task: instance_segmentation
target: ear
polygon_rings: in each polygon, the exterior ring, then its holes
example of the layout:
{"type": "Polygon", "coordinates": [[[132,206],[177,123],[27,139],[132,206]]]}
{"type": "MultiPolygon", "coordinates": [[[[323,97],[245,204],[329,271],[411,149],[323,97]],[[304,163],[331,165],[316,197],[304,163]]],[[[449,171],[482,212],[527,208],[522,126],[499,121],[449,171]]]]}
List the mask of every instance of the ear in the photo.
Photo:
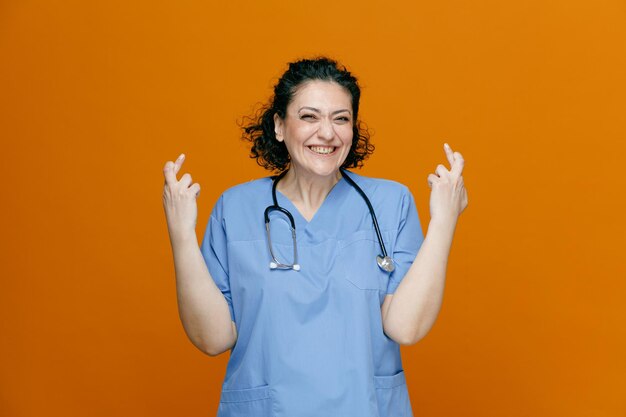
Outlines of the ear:
{"type": "Polygon", "coordinates": [[[281,143],[284,139],[283,135],[284,131],[284,125],[283,121],[277,113],[275,113],[274,116],[274,123],[275,127],[274,127],[276,139],[281,143]]]}

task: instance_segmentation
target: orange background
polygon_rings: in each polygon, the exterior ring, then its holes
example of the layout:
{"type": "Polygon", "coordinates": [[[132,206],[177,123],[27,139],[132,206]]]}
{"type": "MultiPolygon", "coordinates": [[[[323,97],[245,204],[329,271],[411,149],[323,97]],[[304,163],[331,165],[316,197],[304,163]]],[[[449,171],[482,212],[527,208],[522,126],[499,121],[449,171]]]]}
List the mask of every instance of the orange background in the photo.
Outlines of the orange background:
{"type": "Polygon", "coordinates": [[[173,263],[162,204],[163,164],[184,152],[188,156],[183,168],[201,185],[197,231],[200,241],[213,203],[226,187],[268,174],[248,158],[236,122],[270,96],[272,86],[291,60],[323,53],[340,60],[359,77],[363,90],[361,118],[373,129],[376,150],[361,173],[407,183],[415,196],[424,230],[429,220],[427,175],[440,163],[447,165],[442,145],[445,140],[464,155],[469,204],[458,223],[450,258],[442,312],[430,334],[416,345],[401,347],[415,416],[626,416],[626,285],[623,163],[626,157],[626,4],[622,1],[439,1],[423,2],[303,2],[5,1],[0,6],[0,134],[2,141],[2,288],[0,292],[0,416],[215,416],[228,353],[211,359],[190,344],[178,318],[173,263]]]}

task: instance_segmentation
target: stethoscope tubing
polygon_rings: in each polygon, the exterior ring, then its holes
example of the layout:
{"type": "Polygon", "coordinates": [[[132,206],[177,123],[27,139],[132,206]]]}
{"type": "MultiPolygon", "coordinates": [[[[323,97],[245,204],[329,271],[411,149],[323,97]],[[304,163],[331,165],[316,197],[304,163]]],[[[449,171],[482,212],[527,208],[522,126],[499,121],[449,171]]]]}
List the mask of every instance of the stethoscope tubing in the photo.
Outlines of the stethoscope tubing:
{"type": "Polygon", "coordinates": [[[348,176],[343,168],[341,168],[340,171],[342,175],[361,196],[367,205],[371,215],[373,222],[374,227],[381,249],[383,253],[383,258],[388,256],[383,240],[374,210],[369,199],[365,194],[363,190],[348,176]]]}
{"type": "MultiPolygon", "coordinates": [[[[273,177],[272,193],[273,205],[267,207],[264,212],[264,218],[268,240],[268,245],[272,261],[269,266],[273,269],[278,268],[292,268],[299,271],[300,267],[297,261],[297,246],[295,228],[296,228],[294,219],[292,215],[289,211],[278,204],[276,193],[276,188],[279,181],[284,177],[288,170],[285,170],[278,175],[273,177]],[[272,249],[269,221],[269,216],[271,212],[276,210],[280,211],[288,217],[290,224],[294,246],[294,265],[283,264],[277,261],[272,249]]],[[[355,181],[351,179],[343,168],[340,168],[341,175],[360,195],[365,202],[367,206],[371,216],[378,241],[382,251],[382,257],[379,257],[379,266],[384,269],[380,262],[384,259],[390,263],[391,268],[388,272],[393,271],[393,261],[388,256],[373,207],[369,199],[361,188],[357,185],[355,181]]]]}

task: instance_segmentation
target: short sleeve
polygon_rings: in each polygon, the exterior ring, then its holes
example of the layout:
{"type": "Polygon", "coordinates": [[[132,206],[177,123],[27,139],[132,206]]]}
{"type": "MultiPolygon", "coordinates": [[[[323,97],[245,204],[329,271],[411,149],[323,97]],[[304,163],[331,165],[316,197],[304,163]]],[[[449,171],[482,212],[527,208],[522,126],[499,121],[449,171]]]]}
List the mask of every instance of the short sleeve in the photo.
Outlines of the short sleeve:
{"type": "Polygon", "coordinates": [[[227,237],[223,216],[222,218],[223,197],[220,197],[213,210],[210,216],[200,248],[204,259],[210,274],[216,285],[220,289],[226,300],[229,308],[232,321],[235,321],[230,288],[230,283],[228,271],[227,237]]]}
{"type": "Polygon", "coordinates": [[[405,192],[402,197],[401,204],[401,216],[392,256],[395,264],[395,270],[391,273],[386,292],[388,294],[393,294],[408,271],[412,264],[423,242],[424,237],[414,199],[408,188],[405,188],[405,192]]]}

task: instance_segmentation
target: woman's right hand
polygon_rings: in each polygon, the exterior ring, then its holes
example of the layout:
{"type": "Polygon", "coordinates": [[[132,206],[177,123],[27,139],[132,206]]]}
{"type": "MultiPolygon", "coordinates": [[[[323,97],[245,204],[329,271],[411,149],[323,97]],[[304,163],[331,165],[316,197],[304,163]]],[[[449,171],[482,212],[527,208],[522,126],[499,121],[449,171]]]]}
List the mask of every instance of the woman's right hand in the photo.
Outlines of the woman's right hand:
{"type": "Polygon", "coordinates": [[[200,192],[200,186],[197,182],[191,185],[192,179],[190,173],[185,173],[178,182],[176,176],[185,160],[185,155],[181,154],[175,162],[169,161],[165,162],[164,171],[165,182],[163,196],[163,202],[170,239],[173,242],[180,239],[184,239],[190,236],[195,236],[195,230],[197,218],[197,208],[196,199],[200,192]]]}

